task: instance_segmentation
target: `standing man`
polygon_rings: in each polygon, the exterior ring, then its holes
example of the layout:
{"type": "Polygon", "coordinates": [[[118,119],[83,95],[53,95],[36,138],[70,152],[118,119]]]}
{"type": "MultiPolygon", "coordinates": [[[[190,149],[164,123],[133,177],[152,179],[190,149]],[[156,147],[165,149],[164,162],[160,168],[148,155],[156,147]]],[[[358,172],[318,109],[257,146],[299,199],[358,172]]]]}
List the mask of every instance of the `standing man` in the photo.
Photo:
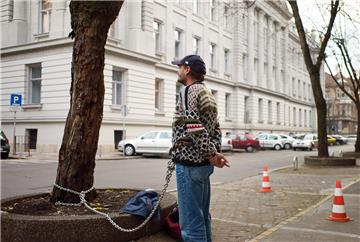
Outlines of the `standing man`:
{"type": "Polygon", "coordinates": [[[215,166],[221,168],[225,166],[229,167],[229,163],[224,156],[220,153],[221,143],[221,131],[219,127],[217,106],[211,91],[203,84],[206,71],[205,63],[199,55],[189,55],[178,61],[173,61],[172,64],[179,66],[178,75],[178,82],[184,85],[180,92],[180,96],[176,108],[173,125],[173,149],[172,154],[173,160],[176,164],[176,173],[180,226],[182,238],[185,242],[211,242],[211,225],[209,213],[210,199],[210,176],[213,172],[215,166]]]}

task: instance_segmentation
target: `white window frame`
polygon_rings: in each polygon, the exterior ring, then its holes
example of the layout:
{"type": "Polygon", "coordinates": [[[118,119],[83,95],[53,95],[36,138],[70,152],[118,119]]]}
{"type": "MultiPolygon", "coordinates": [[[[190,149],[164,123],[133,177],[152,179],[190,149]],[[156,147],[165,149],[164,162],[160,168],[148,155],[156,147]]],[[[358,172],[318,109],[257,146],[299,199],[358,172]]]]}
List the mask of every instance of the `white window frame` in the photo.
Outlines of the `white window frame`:
{"type": "Polygon", "coordinates": [[[163,103],[164,101],[164,80],[159,78],[156,78],[155,81],[155,100],[154,105],[156,113],[157,112],[162,112],[164,107],[163,103]],[[158,84],[160,85],[157,85],[158,84]]]}
{"type": "Polygon", "coordinates": [[[200,55],[200,37],[196,36],[193,36],[193,54],[200,55]]]}
{"type": "Polygon", "coordinates": [[[210,60],[210,69],[215,70],[216,68],[215,69],[216,59],[216,44],[214,43],[210,43],[209,46],[210,50],[209,48],[210,60]]]}
{"type": "Polygon", "coordinates": [[[231,118],[231,93],[225,93],[225,116],[227,119],[231,118]]]}
{"type": "Polygon", "coordinates": [[[160,53],[161,53],[163,48],[162,47],[162,21],[155,19],[154,18],[153,25],[154,32],[153,36],[155,41],[155,53],[159,54],[160,53]],[[157,30],[156,28],[157,26],[157,30]]]}
{"type": "Polygon", "coordinates": [[[199,0],[192,0],[193,13],[195,14],[199,14],[199,9],[200,11],[199,6],[199,0]]]}
{"type": "Polygon", "coordinates": [[[229,74],[230,72],[230,50],[226,48],[224,50],[224,70],[225,74],[229,74]]]}
{"type": "Polygon", "coordinates": [[[210,8],[209,6],[210,13],[209,20],[212,22],[216,21],[215,15],[216,13],[216,0],[210,0],[210,8]]]}
{"type": "Polygon", "coordinates": [[[125,70],[121,68],[114,66],[113,65],[112,76],[112,105],[116,106],[120,106],[124,105],[125,101],[124,95],[125,93],[125,70]],[[115,80],[115,76],[114,74],[115,72],[119,72],[120,74],[120,79],[122,80],[115,80]],[[120,99],[119,101],[118,98],[119,93],[118,92],[118,86],[122,87],[121,88],[120,99]]]}
{"type": "Polygon", "coordinates": [[[43,9],[44,1],[46,0],[40,0],[39,13],[39,33],[41,34],[45,34],[50,32],[51,25],[51,21],[52,3],[53,5],[52,0],[48,0],[50,7],[46,9],[43,9]],[[47,24],[46,22],[47,20],[47,24]]]}
{"type": "Polygon", "coordinates": [[[264,99],[260,98],[258,100],[258,123],[262,123],[264,122],[263,117],[263,100],[264,99]]]}
{"type": "Polygon", "coordinates": [[[38,64],[32,64],[28,66],[28,71],[29,75],[28,82],[28,94],[27,96],[28,104],[41,104],[41,95],[42,77],[42,67],[41,63],[36,63],[38,64]],[[40,90],[38,90],[39,95],[38,99],[39,101],[34,100],[33,95],[34,91],[34,82],[40,82],[39,87],[40,90]],[[40,77],[33,78],[32,75],[33,69],[35,68],[40,68],[40,77]]]}
{"type": "Polygon", "coordinates": [[[174,39],[174,55],[175,59],[180,59],[182,54],[182,35],[183,31],[180,29],[176,28],[174,31],[175,38],[174,39]]]}
{"type": "Polygon", "coordinates": [[[227,29],[231,28],[230,27],[230,18],[231,14],[229,13],[231,9],[230,5],[228,3],[224,3],[224,27],[227,29]]]}
{"type": "Polygon", "coordinates": [[[272,112],[273,114],[272,105],[272,101],[269,100],[268,103],[268,124],[272,124],[272,112]]]}

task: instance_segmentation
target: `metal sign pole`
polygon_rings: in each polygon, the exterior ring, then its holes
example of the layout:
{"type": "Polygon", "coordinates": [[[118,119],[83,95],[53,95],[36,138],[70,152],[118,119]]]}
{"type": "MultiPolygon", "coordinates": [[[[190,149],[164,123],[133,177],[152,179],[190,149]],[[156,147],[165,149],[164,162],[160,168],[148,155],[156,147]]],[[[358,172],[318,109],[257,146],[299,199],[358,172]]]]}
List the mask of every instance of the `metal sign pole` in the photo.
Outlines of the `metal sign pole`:
{"type": "Polygon", "coordinates": [[[16,107],[14,107],[14,119],[13,134],[13,153],[15,156],[16,152],[16,107]]]}

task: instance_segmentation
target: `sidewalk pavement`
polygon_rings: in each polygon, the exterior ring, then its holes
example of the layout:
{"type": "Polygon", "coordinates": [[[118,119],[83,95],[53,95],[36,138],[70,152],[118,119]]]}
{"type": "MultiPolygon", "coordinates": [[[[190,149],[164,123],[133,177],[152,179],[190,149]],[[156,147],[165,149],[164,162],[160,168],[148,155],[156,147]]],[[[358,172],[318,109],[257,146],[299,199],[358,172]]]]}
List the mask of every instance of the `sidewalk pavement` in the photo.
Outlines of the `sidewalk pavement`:
{"type": "MultiPolygon", "coordinates": [[[[213,185],[211,207],[213,242],[247,241],[286,242],[355,241],[360,241],[360,167],[312,167],[300,166],[299,170],[294,171],[292,167],[269,172],[273,193],[259,193],[262,181],[260,175],[244,179],[236,182],[213,185]],[[331,214],[336,179],[342,181],[346,214],[354,220],[347,223],[332,222],[324,219],[331,214]]],[[[138,242],[164,242],[175,241],[163,232],[138,240],[138,242]]]]}

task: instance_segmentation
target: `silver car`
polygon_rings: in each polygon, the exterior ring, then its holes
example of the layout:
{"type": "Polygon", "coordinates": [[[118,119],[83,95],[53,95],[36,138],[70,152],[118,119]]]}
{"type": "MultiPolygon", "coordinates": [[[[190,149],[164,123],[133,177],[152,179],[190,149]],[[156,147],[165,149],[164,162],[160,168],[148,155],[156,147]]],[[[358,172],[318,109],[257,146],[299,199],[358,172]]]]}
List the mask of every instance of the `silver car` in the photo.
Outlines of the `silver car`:
{"type": "Polygon", "coordinates": [[[260,134],[256,136],[256,139],[260,142],[260,146],[263,148],[271,148],[277,150],[281,150],[284,146],[284,141],[279,134],[273,134],[269,133],[271,134],[260,134]]]}

